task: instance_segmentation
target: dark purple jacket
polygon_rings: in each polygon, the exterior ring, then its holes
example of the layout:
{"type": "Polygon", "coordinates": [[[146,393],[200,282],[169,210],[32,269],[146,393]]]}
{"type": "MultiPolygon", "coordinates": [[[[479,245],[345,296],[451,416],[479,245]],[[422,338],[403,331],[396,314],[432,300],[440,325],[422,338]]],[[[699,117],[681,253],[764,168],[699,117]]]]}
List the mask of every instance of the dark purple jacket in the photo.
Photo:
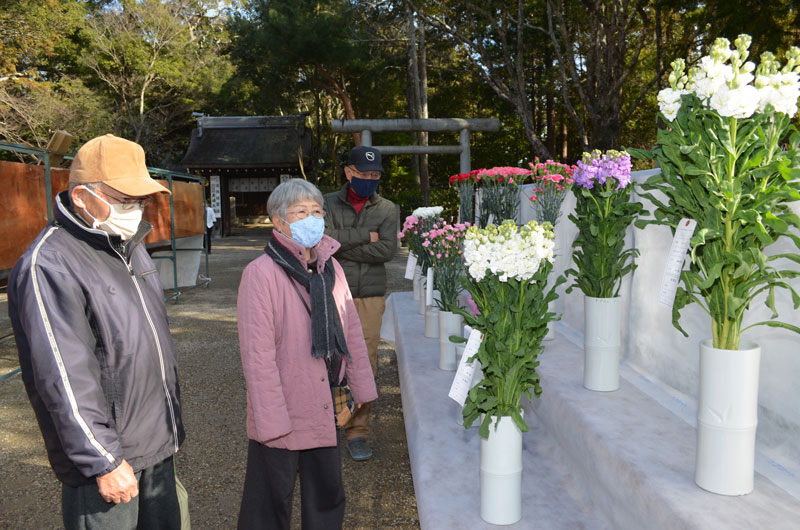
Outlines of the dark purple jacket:
{"type": "Polygon", "coordinates": [[[62,192],[55,201],[55,219],[39,235],[15,265],[9,278],[9,313],[15,334],[24,384],[41,429],[52,468],[59,479],[67,485],[78,486],[95,482],[95,477],[113,471],[125,458],[136,472],[153,465],[174,454],[184,439],[175,351],[168,325],[162,287],[156,267],[141,242],[152,227],[143,221],[135,237],[123,244],[119,238],[89,227],[72,212],[67,192],[62,192]]]}

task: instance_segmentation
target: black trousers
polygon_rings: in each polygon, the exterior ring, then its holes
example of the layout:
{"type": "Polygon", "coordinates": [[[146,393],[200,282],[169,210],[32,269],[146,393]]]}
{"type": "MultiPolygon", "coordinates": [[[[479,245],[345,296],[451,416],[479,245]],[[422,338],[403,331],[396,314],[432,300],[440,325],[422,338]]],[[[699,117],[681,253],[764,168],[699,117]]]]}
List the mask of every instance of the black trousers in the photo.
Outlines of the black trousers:
{"type": "Polygon", "coordinates": [[[270,448],[250,439],[248,447],[248,456],[244,489],[238,523],[238,530],[290,530],[293,492],[298,471],[300,475],[301,499],[301,518],[303,530],[341,530],[344,516],[345,496],[341,476],[341,466],[338,446],[298,451],[270,448]]]}
{"type": "Polygon", "coordinates": [[[138,481],[139,495],[127,503],[114,504],[106,502],[100,495],[97,484],[76,487],[62,485],[62,511],[64,526],[68,530],[181,530],[181,517],[176,488],[173,456],[160,463],[136,473],[138,481]]]}
{"type": "Polygon", "coordinates": [[[214,227],[213,226],[209,228],[207,226],[206,231],[206,240],[207,250],[209,254],[211,251],[212,234],[213,234],[214,227]]]}

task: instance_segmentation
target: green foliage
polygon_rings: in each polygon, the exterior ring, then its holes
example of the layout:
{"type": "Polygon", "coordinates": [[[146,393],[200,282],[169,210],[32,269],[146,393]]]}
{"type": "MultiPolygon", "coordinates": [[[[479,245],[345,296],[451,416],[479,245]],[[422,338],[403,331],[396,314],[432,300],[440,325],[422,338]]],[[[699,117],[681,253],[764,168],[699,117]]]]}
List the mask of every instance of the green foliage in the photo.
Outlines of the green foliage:
{"type": "Polygon", "coordinates": [[[484,177],[481,181],[482,198],[478,208],[478,226],[485,227],[489,222],[490,215],[493,223],[499,223],[503,220],[508,219],[515,219],[518,211],[520,201],[518,184],[515,182],[505,183],[503,179],[499,179],[484,177]]]}
{"type": "Polygon", "coordinates": [[[597,184],[591,189],[574,185],[570,187],[577,200],[575,212],[569,215],[569,219],[578,227],[578,234],[572,245],[573,249],[572,258],[576,268],[565,270],[566,275],[575,277],[574,283],[567,288],[567,294],[577,287],[587,296],[598,298],[618,297],[622,278],[637,267],[633,259],[639,255],[639,251],[634,248],[624,249],[626,230],[636,217],[642,213],[643,204],[630,201],[632,184],[621,190],[616,189],[617,181],[609,178],[604,185],[597,184]]]}
{"type": "MultiPolygon", "coordinates": [[[[683,271],[673,307],[673,325],[686,335],[679,323],[681,309],[694,302],[711,316],[714,348],[738,350],[744,313],[758,296],[766,296],[764,304],[772,311],[772,319],[778,317],[773,296],[776,289],[786,289],[791,295],[795,310],[800,306],[800,296],[787,280],[800,276],[796,266],[800,261],[797,253],[766,256],[764,250],[781,238],[788,239],[800,250],[800,236],[795,232],[800,226],[800,218],[790,209],[790,203],[800,200],[800,136],[783,113],[756,114],[746,119],[726,118],[707,108],[692,94],[683,96],[683,104],[671,127],[660,131],[653,151],[631,150],[631,155],[656,159],[663,172],[652,177],[642,186],[648,193],[641,194],[656,206],[653,219],[637,221],[639,228],[652,224],[668,225],[674,230],[682,218],[695,219],[698,224],[690,243],[691,257],[689,269],[683,271]],[[786,150],[779,144],[787,138],[786,150]]],[[[779,321],[766,321],[747,326],[765,325],[784,328],[800,333],[800,327],[779,321]]]]}
{"type": "Polygon", "coordinates": [[[462,278],[462,287],[470,293],[480,312],[476,317],[462,310],[455,311],[464,316],[466,323],[483,333],[483,340],[475,357],[481,364],[484,379],[470,390],[463,411],[464,425],[468,428],[482,414],[486,414],[479,431],[482,437],[487,438],[491,416],[511,416],[516,425],[525,433],[529,430],[521,414],[522,409],[521,400],[524,395],[529,398],[541,396],[540,376],[537,372],[538,358],[544,349],[541,343],[547,332],[547,323],[558,318],[556,314],[549,311],[549,303],[557,298],[556,288],[566,280],[560,276],[554,286],[547,290],[547,278],[553,266],[544,259],[539,269],[529,281],[522,281],[510,278],[505,283],[488,274],[480,283],[468,275],[462,278]]]}

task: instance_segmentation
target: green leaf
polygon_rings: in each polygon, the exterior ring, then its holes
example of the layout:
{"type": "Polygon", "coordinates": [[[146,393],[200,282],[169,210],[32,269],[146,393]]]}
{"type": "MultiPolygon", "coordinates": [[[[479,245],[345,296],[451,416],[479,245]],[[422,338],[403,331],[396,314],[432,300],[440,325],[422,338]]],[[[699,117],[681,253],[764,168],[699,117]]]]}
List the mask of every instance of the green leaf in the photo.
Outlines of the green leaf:
{"type": "Polygon", "coordinates": [[[748,326],[741,331],[744,331],[753,327],[762,325],[777,328],[781,328],[786,329],[795,333],[800,334],[800,327],[786,323],[778,321],[761,321],[748,326]]]}

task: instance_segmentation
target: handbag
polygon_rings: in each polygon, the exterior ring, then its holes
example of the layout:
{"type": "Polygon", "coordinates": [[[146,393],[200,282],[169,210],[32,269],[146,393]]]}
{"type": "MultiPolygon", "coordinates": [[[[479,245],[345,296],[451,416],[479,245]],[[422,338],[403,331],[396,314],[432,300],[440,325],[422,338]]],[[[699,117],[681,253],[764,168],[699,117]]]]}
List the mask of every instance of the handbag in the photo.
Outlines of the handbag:
{"type": "Polygon", "coordinates": [[[337,428],[343,428],[349,422],[353,415],[355,408],[355,404],[350,387],[345,377],[339,385],[331,385],[331,389],[334,408],[335,420],[337,428]]]}
{"type": "Polygon", "coordinates": [[[184,486],[178,478],[177,473],[175,475],[176,490],[181,516],[181,530],[191,530],[188,493],[184,486]]]}
{"type": "MultiPolygon", "coordinates": [[[[355,410],[355,404],[353,396],[345,376],[339,384],[333,383],[334,377],[329,377],[334,412],[335,423],[337,428],[343,428],[351,419],[355,410]]],[[[300,292],[299,289],[291,277],[287,274],[288,281],[294,288],[301,300],[309,315],[311,315],[310,308],[300,292]]],[[[330,366],[328,366],[330,372],[330,366]]]]}

